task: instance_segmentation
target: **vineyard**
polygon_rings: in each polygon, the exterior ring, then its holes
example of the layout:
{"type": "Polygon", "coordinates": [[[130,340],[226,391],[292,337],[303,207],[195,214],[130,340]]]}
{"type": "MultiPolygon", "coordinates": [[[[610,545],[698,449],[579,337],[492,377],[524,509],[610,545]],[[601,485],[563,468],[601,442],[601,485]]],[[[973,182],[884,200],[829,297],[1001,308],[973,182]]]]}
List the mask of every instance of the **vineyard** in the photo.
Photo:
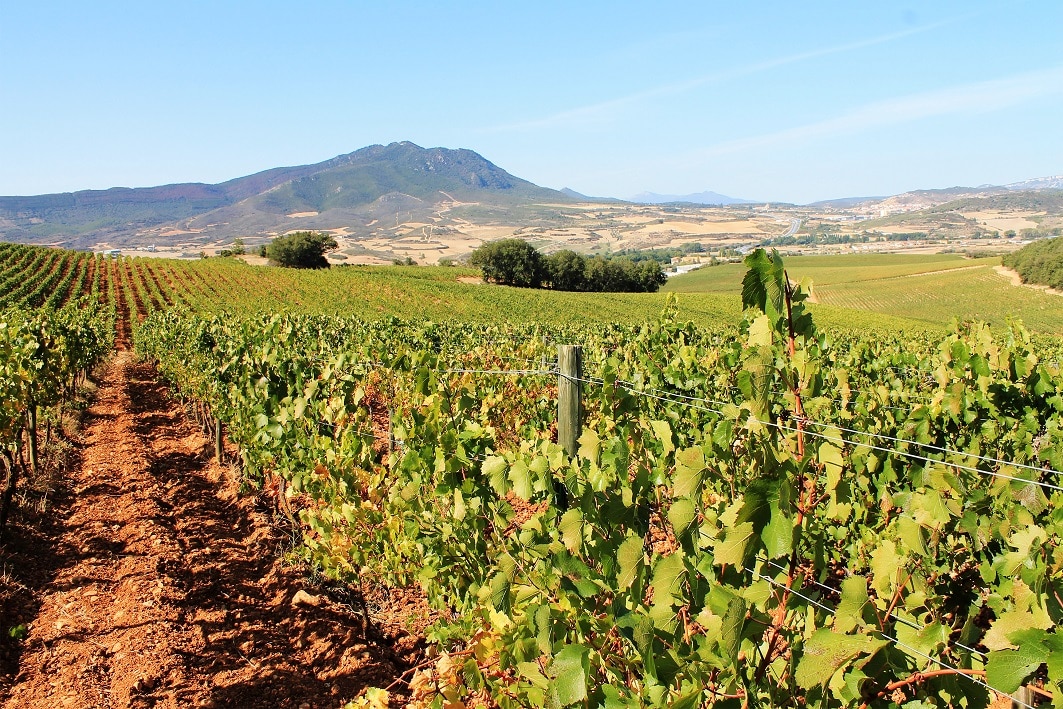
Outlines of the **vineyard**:
{"type": "Polygon", "coordinates": [[[349,706],[840,707],[1063,706],[1063,556],[1058,545],[1063,529],[1063,342],[1012,322],[1000,327],[965,321],[946,330],[811,304],[774,258],[758,251],[745,260],[740,295],[591,296],[452,286],[453,269],[348,270],[361,279],[250,268],[239,262],[197,263],[112,259],[0,244],[0,278],[5,279],[4,426],[9,485],[13,488],[34,406],[57,406],[72,383],[111,347],[113,333],[154,366],[216,442],[219,458],[229,449],[250,486],[273,491],[278,514],[299,530],[298,553],[324,575],[368,594],[374,585],[416,590],[432,609],[421,659],[349,700],[349,706]],[[451,313],[446,322],[391,317],[451,313]],[[41,352],[63,352],[40,369],[41,352]]]}
{"type": "MultiPolygon", "coordinates": [[[[816,302],[826,306],[932,322],[947,326],[953,318],[983,321],[997,327],[1005,327],[1009,319],[1020,318],[1027,327],[1037,331],[1063,334],[1063,320],[1058,316],[1060,297],[1013,287],[1008,278],[993,269],[1000,263],[998,258],[965,258],[956,254],[912,255],[861,254],[837,256],[805,256],[788,259],[788,269],[795,280],[810,279],[814,286],[813,295],[816,302]]],[[[705,292],[719,294],[739,292],[744,270],[740,264],[729,264],[698,270],[671,280],[665,289],[683,293],[705,292]]]]}
{"type": "MultiPolygon", "coordinates": [[[[4,244],[0,246],[0,266],[21,284],[37,283],[51,272],[42,267],[51,260],[82,263],[88,271],[83,282],[75,275],[64,291],[53,293],[53,304],[82,293],[116,306],[120,322],[144,317],[153,311],[177,306],[203,312],[250,314],[289,312],[355,316],[367,319],[394,317],[489,323],[504,322],[549,324],[642,323],[659,315],[668,300],[665,294],[577,293],[489,287],[479,283],[478,272],[467,269],[435,267],[335,267],[326,272],[288,269],[263,269],[235,259],[218,258],[196,261],[124,257],[116,259],[24,245],[4,244]]],[[[742,304],[736,290],[734,294],[708,293],[685,293],[679,303],[679,316],[702,325],[735,321],[742,304]]],[[[935,325],[908,319],[826,306],[816,306],[817,319],[827,326],[939,331],[935,325]]],[[[4,296],[3,304],[29,306],[29,302],[4,296]]]]}

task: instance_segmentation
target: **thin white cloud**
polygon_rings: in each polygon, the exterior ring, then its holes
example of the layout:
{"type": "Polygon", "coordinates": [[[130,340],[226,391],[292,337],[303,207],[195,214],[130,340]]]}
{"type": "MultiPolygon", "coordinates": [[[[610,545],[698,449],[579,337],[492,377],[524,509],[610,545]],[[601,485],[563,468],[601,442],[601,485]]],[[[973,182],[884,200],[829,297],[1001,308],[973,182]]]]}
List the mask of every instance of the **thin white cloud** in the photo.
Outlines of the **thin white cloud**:
{"type": "Polygon", "coordinates": [[[769,133],[719,143],[697,153],[701,157],[737,153],[785,144],[794,145],[825,137],[857,133],[932,117],[965,113],[985,113],[1000,110],[1035,98],[1063,93],[1063,66],[1015,75],[1005,78],[968,84],[892,98],[863,105],[833,118],[769,133]]]}
{"type": "Polygon", "coordinates": [[[542,118],[495,126],[487,130],[494,132],[522,131],[588,123],[612,114],[619,108],[663,96],[684,93],[705,85],[744,77],[806,60],[860,49],[890,42],[929,31],[954,22],[961,18],[954,18],[949,20],[857,41],[803,52],[751,64],[706,75],[685,81],[662,85],[613,99],[555,113],[542,118]]]}

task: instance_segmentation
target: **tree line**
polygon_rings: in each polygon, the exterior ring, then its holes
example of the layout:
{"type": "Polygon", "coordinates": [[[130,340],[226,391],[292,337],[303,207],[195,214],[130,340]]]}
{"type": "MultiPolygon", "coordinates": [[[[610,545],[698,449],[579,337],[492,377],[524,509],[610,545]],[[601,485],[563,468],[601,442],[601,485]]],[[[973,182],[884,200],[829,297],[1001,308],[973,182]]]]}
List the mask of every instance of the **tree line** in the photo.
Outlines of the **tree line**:
{"type": "Polygon", "coordinates": [[[484,244],[470,255],[470,264],[482,270],[484,281],[521,287],[536,288],[548,287],[555,290],[591,292],[656,292],[667,280],[658,261],[651,260],[636,262],[627,257],[609,258],[598,256],[588,257],[570,250],[562,250],[546,256],[525,241],[518,239],[503,239],[484,244]]]}

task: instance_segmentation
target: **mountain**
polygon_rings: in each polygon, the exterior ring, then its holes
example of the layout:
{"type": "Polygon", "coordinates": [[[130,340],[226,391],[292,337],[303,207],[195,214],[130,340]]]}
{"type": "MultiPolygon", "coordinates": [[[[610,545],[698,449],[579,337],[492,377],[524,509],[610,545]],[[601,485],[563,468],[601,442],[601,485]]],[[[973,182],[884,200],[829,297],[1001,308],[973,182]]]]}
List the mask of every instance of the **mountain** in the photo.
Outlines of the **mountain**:
{"type": "Polygon", "coordinates": [[[559,190],[562,194],[572,199],[581,202],[598,203],[622,203],[625,201],[609,197],[594,197],[585,195],[566,187],[559,190]]]}
{"type": "Polygon", "coordinates": [[[848,209],[856,207],[881,208],[901,207],[910,208],[928,208],[949,203],[959,199],[974,199],[995,197],[1005,195],[1011,192],[1037,192],[1063,189],[1063,175],[1056,175],[1017,182],[1004,185],[995,185],[987,184],[976,187],[965,187],[959,186],[949,188],[914,190],[890,196],[855,197],[825,200],[812,203],[807,206],[841,209],[848,209]]]}
{"type": "Polygon", "coordinates": [[[683,195],[666,195],[649,192],[643,192],[626,200],[632,202],[646,204],[684,203],[711,205],[725,205],[754,203],[754,201],[731,197],[710,191],[683,195]]]}
{"type": "Polygon", "coordinates": [[[886,198],[882,196],[871,196],[867,197],[854,197],[824,200],[810,203],[806,206],[815,207],[821,207],[846,210],[866,202],[877,202],[886,198]]]}
{"type": "Polygon", "coordinates": [[[916,190],[888,197],[862,200],[846,208],[852,211],[875,215],[888,215],[921,211],[936,212],[992,210],[1043,212],[1050,214],[1058,214],[1063,194],[1062,189],[1052,187],[1052,177],[1004,186],[958,187],[928,190],[916,190]],[[1043,187],[1022,187],[1039,182],[1043,187]]]}
{"type": "Polygon", "coordinates": [[[312,165],[276,168],[219,184],[188,183],[145,188],[118,188],[26,197],[0,197],[0,240],[59,242],[77,248],[105,241],[119,245],[141,237],[171,232],[220,238],[277,234],[293,228],[292,214],[299,216],[298,228],[326,228],[337,223],[365,224],[402,214],[405,221],[427,218],[441,204],[475,203],[488,205],[511,206],[543,202],[572,202],[569,196],[515,177],[469,149],[423,148],[407,141],[388,145],[374,145],[312,165]]]}
{"type": "Polygon", "coordinates": [[[1055,176],[1036,178],[1005,185],[1008,190],[1018,191],[1052,189],[1063,189],[1063,175],[1055,175],[1055,176]]]}

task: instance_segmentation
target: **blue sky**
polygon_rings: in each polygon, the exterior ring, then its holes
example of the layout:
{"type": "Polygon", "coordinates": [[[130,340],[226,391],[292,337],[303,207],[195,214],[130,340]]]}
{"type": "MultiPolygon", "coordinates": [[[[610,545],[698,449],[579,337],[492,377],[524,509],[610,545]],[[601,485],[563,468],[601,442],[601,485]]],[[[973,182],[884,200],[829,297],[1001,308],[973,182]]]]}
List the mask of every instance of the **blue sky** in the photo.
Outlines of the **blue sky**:
{"type": "Polygon", "coordinates": [[[910,189],[999,183],[1063,173],[1063,4],[1055,1],[991,2],[528,3],[186,2],[68,2],[0,0],[0,194],[26,194],[189,181],[217,182],[271,167],[316,162],[375,143],[410,140],[421,145],[471,148],[514,174],[551,188],[570,187],[590,195],[626,197],[642,191],[686,193],[708,190],[754,199],[801,202],[837,197],[896,193],[910,189]]]}

